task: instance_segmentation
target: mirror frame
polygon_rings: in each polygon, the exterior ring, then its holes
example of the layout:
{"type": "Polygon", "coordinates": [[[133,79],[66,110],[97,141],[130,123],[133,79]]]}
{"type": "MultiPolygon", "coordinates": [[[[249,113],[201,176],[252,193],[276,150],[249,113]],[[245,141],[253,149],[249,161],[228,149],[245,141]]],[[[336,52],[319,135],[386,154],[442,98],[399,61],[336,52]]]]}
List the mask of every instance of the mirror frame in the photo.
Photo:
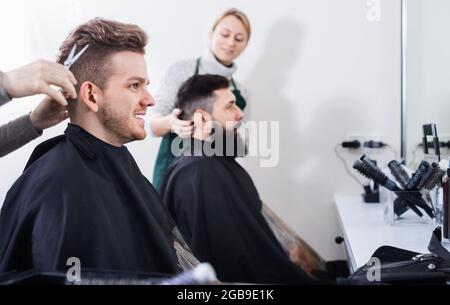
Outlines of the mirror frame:
{"type": "Polygon", "coordinates": [[[400,91],[400,103],[401,101],[400,110],[400,148],[400,158],[406,162],[406,126],[406,60],[407,38],[407,0],[401,0],[401,8],[400,12],[401,16],[401,47],[400,45],[401,53],[401,59],[400,63],[401,67],[401,71],[400,76],[401,80],[400,91]]]}

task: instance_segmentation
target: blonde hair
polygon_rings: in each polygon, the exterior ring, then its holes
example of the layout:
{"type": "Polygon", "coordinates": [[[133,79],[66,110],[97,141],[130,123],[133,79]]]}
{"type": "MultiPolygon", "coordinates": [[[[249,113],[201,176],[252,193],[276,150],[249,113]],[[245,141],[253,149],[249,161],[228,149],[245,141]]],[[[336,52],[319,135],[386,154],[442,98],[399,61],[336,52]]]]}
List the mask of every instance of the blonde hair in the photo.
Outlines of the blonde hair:
{"type": "Polygon", "coordinates": [[[235,8],[231,8],[222,13],[216,20],[213,25],[212,30],[213,31],[215,30],[217,26],[225,17],[229,16],[233,16],[240,20],[244,27],[246,31],[247,35],[247,42],[249,41],[251,34],[251,28],[249,20],[245,13],[235,8]]]}

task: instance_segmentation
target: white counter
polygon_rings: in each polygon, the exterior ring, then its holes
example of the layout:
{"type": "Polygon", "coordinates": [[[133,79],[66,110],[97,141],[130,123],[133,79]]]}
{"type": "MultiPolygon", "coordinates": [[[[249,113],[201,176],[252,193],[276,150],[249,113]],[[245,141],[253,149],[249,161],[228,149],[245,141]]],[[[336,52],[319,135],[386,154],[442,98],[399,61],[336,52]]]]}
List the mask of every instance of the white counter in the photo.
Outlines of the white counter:
{"type": "MultiPolygon", "coordinates": [[[[412,251],[423,253],[429,253],[427,247],[435,226],[426,224],[390,225],[383,220],[383,211],[384,205],[377,203],[364,203],[360,196],[355,196],[335,195],[334,199],[338,217],[344,240],[350,267],[352,272],[365,264],[377,248],[384,245],[392,246],[412,251]]],[[[449,249],[450,245],[447,241],[444,245],[449,249]]]]}

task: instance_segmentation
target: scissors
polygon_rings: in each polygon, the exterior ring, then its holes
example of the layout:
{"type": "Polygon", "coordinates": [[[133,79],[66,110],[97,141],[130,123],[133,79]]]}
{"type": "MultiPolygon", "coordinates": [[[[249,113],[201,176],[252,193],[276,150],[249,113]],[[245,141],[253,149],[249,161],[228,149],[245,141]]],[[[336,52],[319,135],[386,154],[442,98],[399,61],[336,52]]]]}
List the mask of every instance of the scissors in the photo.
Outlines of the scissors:
{"type": "MultiPolygon", "coordinates": [[[[64,67],[68,70],[70,70],[71,66],[75,63],[86,50],[89,46],[90,45],[86,45],[79,53],[75,54],[75,52],[77,47],[76,43],[72,48],[67,58],[64,62],[64,67]]],[[[67,100],[68,96],[61,88],[60,90],[58,90],[62,93],[67,100]]]]}
{"type": "Polygon", "coordinates": [[[71,50],[68,57],[67,58],[64,62],[64,66],[68,71],[71,67],[79,58],[86,50],[89,46],[90,45],[86,45],[79,53],[75,54],[75,52],[77,47],[76,43],[71,50]]]}

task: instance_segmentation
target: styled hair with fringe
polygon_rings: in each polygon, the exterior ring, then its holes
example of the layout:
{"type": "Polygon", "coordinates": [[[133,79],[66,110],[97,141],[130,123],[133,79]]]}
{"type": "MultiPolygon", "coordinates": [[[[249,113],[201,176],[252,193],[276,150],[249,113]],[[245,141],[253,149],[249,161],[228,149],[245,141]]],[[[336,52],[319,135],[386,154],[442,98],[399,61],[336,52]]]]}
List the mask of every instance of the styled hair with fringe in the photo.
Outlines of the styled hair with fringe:
{"type": "Polygon", "coordinates": [[[85,23],[80,25],[73,30],[63,42],[59,50],[57,62],[62,64],[67,58],[73,46],[77,45],[77,52],[87,45],[90,45],[87,49],[76,62],[72,65],[71,70],[78,82],[76,89],[78,93],[81,85],[86,81],[90,81],[103,90],[111,73],[111,65],[109,62],[111,55],[123,51],[130,51],[142,54],[145,54],[145,47],[148,42],[147,34],[141,28],[134,24],[128,24],[102,18],[95,18],[85,23]]]}

